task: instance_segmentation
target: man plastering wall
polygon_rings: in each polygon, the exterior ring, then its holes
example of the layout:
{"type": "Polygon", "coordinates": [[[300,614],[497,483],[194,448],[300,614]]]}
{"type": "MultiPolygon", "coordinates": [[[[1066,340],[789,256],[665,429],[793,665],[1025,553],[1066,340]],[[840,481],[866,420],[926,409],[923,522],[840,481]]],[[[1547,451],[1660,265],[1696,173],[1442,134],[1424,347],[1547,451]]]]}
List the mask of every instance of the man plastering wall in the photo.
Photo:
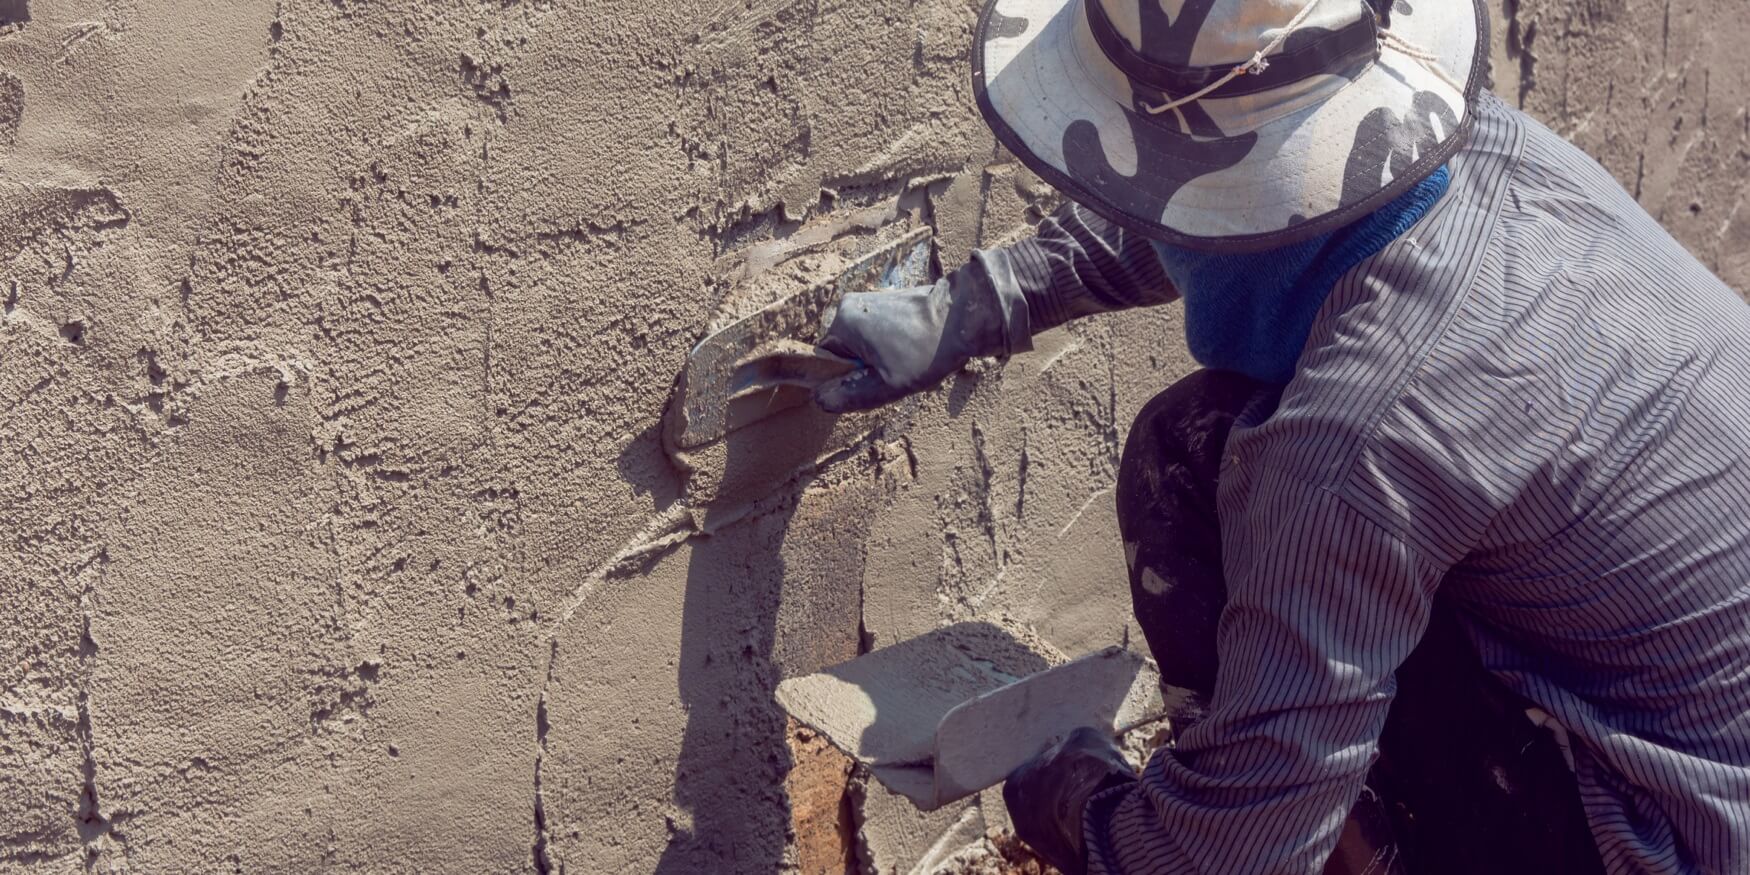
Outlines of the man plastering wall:
{"type": "Polygon", "coordinates": [[[1750,664],[1746,647],[1750,429],[1743,374],[1750,365],[1750,311],[1584,154],[1482,89],[1487,18],[1480,4],[1328,0],[1186,3],[1176,15],[1137,0],[993,0],[977,34],[973,72],[982,111],[1004,145],[1074,200],[1024,242],[984,252],[932,288],[847,298],[821,346],[865,365],[817,392],[826,410],[865,410],[935,385],[974,356],[1024,353],[1033,335],[1080,316],[1182,300],[1189,349],[1205,367],[1151,401],[1132,428],[1119,474],[1119,513],[1137,618],[1181,706],[1173,738],[1135,775],[1105,735],[1079,731],[1012,775],[1004,793],[1021,837],[1071,872],[1279,872],[1409,866],[1408,871],[1743,871],[1750,858],[1750,664]]]}

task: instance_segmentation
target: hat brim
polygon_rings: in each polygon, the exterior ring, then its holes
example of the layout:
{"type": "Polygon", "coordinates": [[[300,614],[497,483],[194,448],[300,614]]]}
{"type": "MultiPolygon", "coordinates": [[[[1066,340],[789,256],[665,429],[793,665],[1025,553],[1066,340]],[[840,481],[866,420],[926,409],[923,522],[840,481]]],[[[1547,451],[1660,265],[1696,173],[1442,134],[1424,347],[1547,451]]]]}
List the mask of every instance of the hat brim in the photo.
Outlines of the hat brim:
{"type": "Polygon", "coordinates": [[[1451,76],[1465,76],[1462,93],[1417,60],[1391,49],[1340,82],[1326,76],[1303,84],[1301,96],[1276,94],[1203,101],[1176,112],[1152,115],[1142,108],[1165,98],[1134,83],[1098,49],[1080,0],[989,0],[979,20],[973,52],[973,85],[979,108],[1001,142],[1023,162],[1069,197],[1130,229],[1172,244],[1209,251],[1254,252],[1299,242],[1342,227],[1384,205],[1443,165],[1464,143],[1474,122],[1487,56],[1487,14],[1479,0],[1396,0],[1391,32],[1434,53],[1451,76]],[[1211,119],[1244,119],[1253,108],[1268,109],[1270,116],[1247,130],[1224,130],[1211,119]]]}

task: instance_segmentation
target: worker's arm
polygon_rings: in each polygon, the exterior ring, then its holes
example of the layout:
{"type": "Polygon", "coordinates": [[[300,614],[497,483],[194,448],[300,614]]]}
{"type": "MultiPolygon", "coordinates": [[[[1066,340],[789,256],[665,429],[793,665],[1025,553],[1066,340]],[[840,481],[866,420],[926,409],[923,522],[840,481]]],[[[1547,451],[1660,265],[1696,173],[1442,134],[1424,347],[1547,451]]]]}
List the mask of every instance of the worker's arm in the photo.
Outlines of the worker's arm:
{"type": "Polygon", "coordinates": [[[1031,348],[1031,336],[1080,316],[1176,300],[1177,295],[1166,278],[1150,242],[1073,204],[1067,204],[1039,225],[1034,236],[1005,247],[974,252],[968,263],[930,287],[850,295],[842,302],[821,344],[822,348],[862,363],[864,367],[817,389],[816,398],[823,408],[835,412],[873,408],[936,385],[975,356],[1007,356],[1031,348]]]}
{"type": "Polygon", "coordinates": [[[1127,230],[1072,202],[1067,202],[1037,227],[1035,235],[1003,249],[1015,279],[1026,300],[1034,335],[1083,316],[1177,301],[1179,294],[1164,273],[1153,244],[1143,235],[1127,230]]]}
{"type": "Polygon", "coordinates": [[[1427,626],[1433,594],[1445,568],[1359,513],[1335,492],[1278,470],[1224,471],[1221,527],[1228,600],[1218,625],[1219,668],[1207,717],[1178,734],[1175,747],[1155,752],[1137,783],[1093,796],[1082,816],[1089,872],[1258,873],[1316,872],[1332,850],[1372,761],[1394,688],[1394,672],[1419,641],[1427,626]]]}

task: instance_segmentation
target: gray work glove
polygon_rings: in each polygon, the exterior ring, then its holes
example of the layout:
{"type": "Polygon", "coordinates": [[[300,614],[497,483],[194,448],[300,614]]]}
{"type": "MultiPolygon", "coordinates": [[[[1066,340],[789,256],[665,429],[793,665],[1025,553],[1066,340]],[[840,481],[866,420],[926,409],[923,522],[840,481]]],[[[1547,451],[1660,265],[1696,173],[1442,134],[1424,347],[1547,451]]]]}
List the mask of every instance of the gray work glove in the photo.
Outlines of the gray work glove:
{"type": "Polygon", "coordinates": [[[1086,870],[1086,851],[1083,840],[1083,812],[1089,800],[1098,793],[1136,780],[1136,775],[1109,734],[1084,726],[1014,770],[1003,784],[1003,798],[1018,837],[1049,863],[1068,875],[1082,875],[1086,870]]]}
{"type": "Polygon", "coordinates": [[[859,362],[861,368],[817,387],[813,396],[822,410],[839,413],[872,409],[935,386],[976,356],[1008,356],[1032,348],[1025,301],[1002,250],[976,251],[968,264],[933,285],[901,290],[847,294],[818,346],[829,352],[859,362]]]}

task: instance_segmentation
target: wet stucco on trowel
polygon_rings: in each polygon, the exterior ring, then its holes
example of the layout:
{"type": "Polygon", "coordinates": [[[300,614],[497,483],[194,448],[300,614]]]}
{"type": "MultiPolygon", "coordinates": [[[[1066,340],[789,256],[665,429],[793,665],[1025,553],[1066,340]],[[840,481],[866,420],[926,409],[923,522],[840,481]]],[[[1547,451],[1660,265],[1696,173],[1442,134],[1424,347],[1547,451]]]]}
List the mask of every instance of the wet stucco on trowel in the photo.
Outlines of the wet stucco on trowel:
{"type": "MultiPolygon", "coordinates": [[[[10,544],[0,555],[0,869],[40,871],[706,872],[837,871],[847,862],[892,872],[943,859],[1004,819],[993,796],[922,816],[854,773],[774,704],[775,684],[957,620],[1006,617],[1074,655],[1126,638],[1126,602],[1111,483],[1129,416],[1187,367],[1174,308],[1072,325],[1004,368],[982,362],[819,466],[702,510],[661,448],[659,419],[687,351],[781,255],[880,224],[932,224],[946,266],[1027,226],[1053,198],[994,145],[971,109],[964,60],[975,11],[968,2],[427,3],[271,0],[233,3],[0,0],[0,520],[10,544]]],[[[1750,282],[1745,37],[1731,0],[1513,0],[1497,12],[1499,89],[1591,149],[1696,251],[1742,289],[1750,282]]]]}

